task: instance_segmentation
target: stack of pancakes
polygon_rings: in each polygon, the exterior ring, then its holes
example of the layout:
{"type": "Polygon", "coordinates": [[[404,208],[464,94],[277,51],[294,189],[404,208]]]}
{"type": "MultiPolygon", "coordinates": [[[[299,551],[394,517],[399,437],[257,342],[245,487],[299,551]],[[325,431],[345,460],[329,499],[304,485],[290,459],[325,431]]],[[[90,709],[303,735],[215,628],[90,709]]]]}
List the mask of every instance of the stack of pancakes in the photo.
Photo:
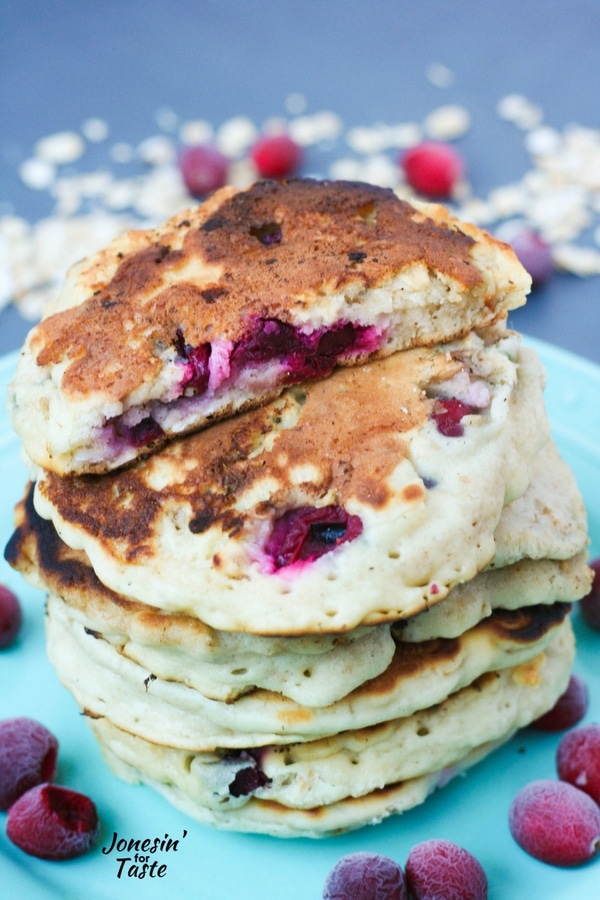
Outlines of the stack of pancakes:
{"type": "Polygon", "coordinates": [[[48,652],[60,678],[81,706],[114,772],[126,779],[150,784],[195,818],[225,828],[287,836],[319,836],[354,828],[414,806],[554,705],[568,683],[574,652],[569,605],[589,590],[586,514],[574,478],[551,441],[543,400],[544,375],[537,357],[506,324],[507,312],[524,302],[530,280],[508,247],[432,205],[411,206],[385,190],[355,183],[298,181],[224,190],[154,231],[129,233],[70,273],[62,300],[28,336],[9,394],[14,424],[31,465],[31,480],[16,513],[16,529],[6,550],[7,561],[46,592],[48,652]]]}

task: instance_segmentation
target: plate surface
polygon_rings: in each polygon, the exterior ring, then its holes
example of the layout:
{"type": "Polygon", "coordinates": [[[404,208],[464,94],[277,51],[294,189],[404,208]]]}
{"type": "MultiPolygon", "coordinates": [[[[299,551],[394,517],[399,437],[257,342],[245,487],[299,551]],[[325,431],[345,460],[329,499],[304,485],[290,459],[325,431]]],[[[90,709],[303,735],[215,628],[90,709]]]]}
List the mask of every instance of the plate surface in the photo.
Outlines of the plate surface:
{"type": "MultiPolygon", "coordinates": [[[[106,900],[179,896],[183,900],[318,900],[326,875],[340,856],[361,849],[387,854],[403,865],[413,844],[431,837],[445,837],[471,850],[485,867],[490,886],[489,899],[530,900],[532,895],[550,900],[598,900],[600,879],[600,861],[572,870],[549,867],[527,856],[511,839],[507,822],[508,805],[519,788],[534,778],[555,777],[554,756],[559,736],[524,731],[480,765],[432,796],[425,805],[379,825],[342,836],[318,841],[278,839],[216,831],[189,820],[147,788],[123,784],[109,772],[84,721],[46,659],[43,629],[43,594],[31,588],[1,560],[0,580],[19,594],[26,618],[18,643],[0,654],[0,718],[23,715],[38,719],[54,732],[60,741],[58,781],[90,795],[96,802],[104,828],[96,849],[82,859],[54,864],[26,856],[9,842],[5,833],[5,814],[0,814],[0,867],[3,891],[32,900],[106,900]],[[148,857],[155,864],[153,877],[140,878],[128,872],[135,863],[135,850],[107,852],[115,834],[125,842],[154,838],[179,842],[148,857]]],[[[528,338],[527,343],[537,349],[548,372],[546,403],[556,442],[575,473],[587,505],[592,540],[591,557],[600,556],[600,367],[551,346],[528,338]]],[[[5,410],[0,410],[0,464],[1,468],[0,537],[3,548],[12,531],[12,508],[25,488],[26,472],[5,410]]],[[[600,721],[599,632],[592,632],[574,612],[578,649],[575,670],[588,681],[592,701],[585,721],[600,721]]],[[[0,391],[3,396],[17,357],[13,354],[0,360],[0,391]]]]}

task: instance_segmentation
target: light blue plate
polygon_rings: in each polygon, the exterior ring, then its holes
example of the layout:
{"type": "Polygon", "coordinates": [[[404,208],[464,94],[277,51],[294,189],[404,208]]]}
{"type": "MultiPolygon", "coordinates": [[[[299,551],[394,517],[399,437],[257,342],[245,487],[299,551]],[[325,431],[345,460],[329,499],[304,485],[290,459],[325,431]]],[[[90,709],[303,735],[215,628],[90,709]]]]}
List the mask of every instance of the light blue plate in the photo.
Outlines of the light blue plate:
{"type": "MultiPolygon", "coordinates": [[[[540,864],[520,850],[508,833],[507,812],[511,799],[522,785],[535,778],[555,777],[554,754],[559,737],[524,731],[483,763],[430,798],[424,806],[376,826],[343,836],[319,841],[275,839],[215,831],[185,818],[149,789],[123,784],[108,771],[85,723],[67,692],[61,687],[45,656],[43,629],[43,598],[2,561],[0,579],[18,593],[24,606],[25,622],[18,644],[0,654],[0,719],[23,714],[40,720],[57,735],[60,745],[58,781],[90,795],[96,801],[104,828],[98,848],[85,857],[65,863],[50,863],[26,856],[9,842],[5,834],[5,815],[0,815],[0,896],[33,900],[106,900],[175,897],[184,900],[319,900],[327,873],[341,855],[361,849],[384,853],[403,864],[412,845],[433,836],[451,839],[474,853],[486,870],[490,885],[489,900],[597,900],[600,896],[600,861],[569,871],[540,864]],[[120,879],[118,857],[134,856],[129,853],[102,853],[116,831],[124,840],[151,838],[178,840],[178,849],[156,853],[150,860],[166,866],[162,876],[141,880],[127,875],[129,863],[124,864],[120,879]]],[[[591,556],[600,556],[600,368],[546,344],[528,340],[538,351],[548,372],[547,406],[558,447],[575,472],[588,508],[592,539],[591,556]]],[[[2,547],[12,532],[12,508],[24,490],[26,475],[5,411],[0,412],[0,458],[2,481],[0,524],[2,547]]],[[[587,628],[576,613],[574,617],[579,646],[576,669],[588,682],[592,702],[585,721],[600,721],[600,634],[587,628]]],[[[4,392],[15,363],[15,355],[0,360],[0,394],[4,392]]]]}

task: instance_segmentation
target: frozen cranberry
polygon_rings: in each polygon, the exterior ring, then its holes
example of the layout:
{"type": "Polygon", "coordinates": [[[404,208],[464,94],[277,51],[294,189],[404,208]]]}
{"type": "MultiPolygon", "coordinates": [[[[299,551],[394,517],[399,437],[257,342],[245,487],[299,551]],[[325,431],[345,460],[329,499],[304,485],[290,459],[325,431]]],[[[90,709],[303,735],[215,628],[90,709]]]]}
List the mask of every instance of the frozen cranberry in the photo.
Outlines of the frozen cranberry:
{"type": "Polygon", "coordinates": [[[580,864],[592,858],[600,848],[600,808],[587,794],[567,782],[542,779],[527,784],[514,798],[509,811],[509,825],[511,833],[518,844],[530,855],[544,862],[559,866],[571,866],[580,864]]]}
{"type": "Polygon", "coordinates": [[[531,277],[533,286],[538,287],[548,281],[554,272],[554,262],[550,246],[534,231],[528,228],[524,228],[515,233],[510,242],[518,258],[531,277]]]}
{"type": "Polygon", "coordinates": [[[455,398],[436,399],[432,417],[437,426],[438,430],[442,435],[450,437],[458,437],[463,435],[464,429],[462,422],[462,418],[467,415],[473,414],[474,410],[471,406],[455,398]]]}
{"type": "Polygon", "coordinates": [[[22,610],[18,599],[12,591],[3,585],[0,585],[0,649],[4,649],[12,644],[16,638],[20,630],[22,622],[22,610]]]}
{"type": "Polygon", "coordinates": [[[579,601],[579,606],[583,617],[589,625],[596,629],[600,630],[600,559],[595,559],[589,564],[594,573],[592,585],[589,593],[579,601]]]}
{"type": "Polygon", "coordinates": [[[544,731],[561,731],[572,727],[580,721],[586,713],[589,703],[589,693],[587,684],[584,679],[576,674],[572,674],[567,688],[550,710],[530,724],[532,728],[544,731]]]}
{"type": "Polygon", "coordinates": [[[358,516],[348,514],[342,507],[332,506],[318,508],[307,506],[287,511],[275,521],[271,534],[266,545],[266,553],[271,556],[277,568],[285,567],[299,560],[314,560],[345,542],[352,541],[362,533],[363,528],[361,520],[358,516]]]}
{"type": "Polygon", "coordinates": [[[399,865],[390,858],[373,852],[362,851],[346,855],[339,860],[327,876],[323,893],[323,900],[407,900],[407,891],[403,873],[399,865]]]}
{"type": "Polygon", "coordinates": [[[12,842],[30,855],[50,860],[61,860],[73,858],[86,852],[92,847],[99,830],[99,821],[95,805],[87,796],[63,787],[50,784],[41,784],[24,793],[10,808],[7,821],[7,835],[12,842]]]}
{"type": "Polygon", "coordinates": [[[287,134],[278,134],[265,136],[258,140],[251,152],[251,158],[260,176],[264,178],[280,179],[288,177],[296,172],[302,163],[303,155],[301,147],[287,134]]]}
{"type": "Polygon", "coordinates": [[[465,168],[461,155],[451,146],[442,142],[430,141],[425,141],[405,152],[401,160],[401,165],[404,171],[407,183],[417,192],[431,198],[446,198],[451,196],[456,186],[463,176],[465,168]]]}
{"type": "Polygon", "coordinates": [[[591,797],[600,805],[600,724],[590,724],[581,726],[567,733],[561,740],[557,749],[557,771],[560,779],[573,785],[583,791],[591,797]]]}
{"type": "Polygon", "coordinates": [[[0,809],[5,810],[29,789],[43,782],[51,781],[55,774],[58,743],[55,737],[40,722],[24,717],[19,717],[0,721],[0,809]]]}
{"type": "Polygon", "coordinates": [[[222,153],[215,148],[207,145],[200,145],[187,148],[180,155],[179,165],[184,184],[191,195],[200,199],[223,186],[227,180],[229,166],[228,161],[222,153]]]}
{"type": "Polygon", "coordinates": [[[484,870],[475,857],[463,848],[447,840],[441,839],[430,839],[414,846],[407,859],[405,870],[407,885],[412,897],[416,900],[487,900],[487,880],[484,870]]]}

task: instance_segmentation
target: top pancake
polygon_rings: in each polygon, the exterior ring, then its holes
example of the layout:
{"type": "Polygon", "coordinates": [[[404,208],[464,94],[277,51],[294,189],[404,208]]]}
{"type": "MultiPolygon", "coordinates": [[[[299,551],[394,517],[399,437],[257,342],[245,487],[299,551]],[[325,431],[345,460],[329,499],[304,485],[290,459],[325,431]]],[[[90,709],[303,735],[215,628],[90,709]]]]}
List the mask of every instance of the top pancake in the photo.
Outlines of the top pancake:
{"type": "Polygon", "coordinates": [[[388,190],[360,183],[301,180],[280,183],[264,181],[242,191],[224,187],[198,208],[185,211],[154,230],[126,232],[101,253],[72,267],[58,302],[28,336],[8,396],[14,426],[33,462],[61,474],[108,471],[149,452],[174,435],[190,432],[210,421],[276,396],[286,383],[328,373],[336,364],[356,364],[406,348],[450,340],[504,318],[509,310],[523,304],[531,281],[510,247],[471,225],[460,223],[439,205],[410,205],[388,190]],[[198,365],[207,378],[199,387],[198,365]]]}

